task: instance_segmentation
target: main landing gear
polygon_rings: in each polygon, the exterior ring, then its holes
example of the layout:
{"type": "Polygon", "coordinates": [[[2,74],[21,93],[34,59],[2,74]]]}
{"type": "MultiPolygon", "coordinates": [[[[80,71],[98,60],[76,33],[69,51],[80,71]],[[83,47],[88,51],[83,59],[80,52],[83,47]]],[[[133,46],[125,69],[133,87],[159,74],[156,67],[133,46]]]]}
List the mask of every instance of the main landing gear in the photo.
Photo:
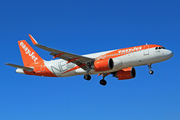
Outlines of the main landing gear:
{"type": "Polygon", "coordinates": [[[100,84],[104,86],[107,84],[107,81],[103,79],[101,81],[100,79],[100,84]]]}
{"type": "MultiPolygon", "coordinates": [[[[104,86],[108,83],[107,82],[104,78],[109,74],[106,73],[101,74],[103,75],[103,79],[101,81],[100,79],[100,84],[104,86]]],[[[84,77],[84,79],[89,81],[91,78],[92,77],[88,74],[85,74],[84,77]]]]}
{"type": "MultiPolygon", "coordinates": [[[[106,80],[104,80],[104,79],[107,75],[106,72],[105,74],[101,74],[103,75],[103,79],[102,80],[100,80],[100,84],[104,86],[107,84],[106,80]]],[[[88,74],[85,74],[84,77],[84,79],[89,81],[91,78],[92,77],[88,74]]]]}
{"type": "Polygon", "coordinates": [[[149,73],[151,74],[155,73],[150,69],[152,68],[151,65],[153,64],[148,64],[149,69],[149,73]]]}
{"type": "MultiPolygon", "coordinates": [[[[90,72],[92,63],[88,62],[90,63],[87,63],[87,72],[86,70],[87,74],[84,75],[84,79],[89,81],[91,79],[91,75],[90,77],[89,72],[90,72]]],[[[110,74],[104,73],[102,74],[103,78],[101,81],[100,79],[100,84],[104,86],[107,84],[106,80],[104,80],[104,78],[108,75],[110,74]]]]}
{"type": "Polygon", "coordinates": [[[107,82],[104,78],[109,74],[106,73],[101,74],[103,75],[103,79],[101,81],[100,79],[100,84],[104,86],[108,83],[107,82]]]}
{"type": "Polygon", "coordinates": [[[91,75],[90,77],[89,73],[91,69],[91,64],[89,62],[87,70],[87,74],[84,75],[84,79],[89,81],[91,79],[91,75]]]}
{"type": "Polygon", "coordinates": [[[89,81],[91,78],[92,77],[88,74],[85,74],[84,77],[84,79],[89,81]]]}

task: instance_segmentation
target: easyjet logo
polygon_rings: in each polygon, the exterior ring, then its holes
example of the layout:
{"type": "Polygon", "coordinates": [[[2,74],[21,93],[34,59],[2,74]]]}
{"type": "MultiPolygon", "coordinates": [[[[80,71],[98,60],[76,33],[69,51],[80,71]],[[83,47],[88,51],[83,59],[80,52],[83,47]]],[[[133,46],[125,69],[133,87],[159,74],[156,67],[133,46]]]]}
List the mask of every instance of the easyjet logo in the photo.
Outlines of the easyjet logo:
{"type": "Polygon", "coordinates": [[[133,48],[121,50],[118,51],[119,54],[123,54],[137,51],[141,51],[142,49],[142,47],[135,47],[133,48]]]}
{"type": "Polygon", "coordinates": [[[30,51],[28,47],[22,42],[21,41],[20,46],[22,46],[22,48],[26,51],[24,52],[30,56],[33,61],[34,59],[34,62],[37,62],[35,61],[39,59],[36,57],[35,58],[34,52],[30,51]]]}

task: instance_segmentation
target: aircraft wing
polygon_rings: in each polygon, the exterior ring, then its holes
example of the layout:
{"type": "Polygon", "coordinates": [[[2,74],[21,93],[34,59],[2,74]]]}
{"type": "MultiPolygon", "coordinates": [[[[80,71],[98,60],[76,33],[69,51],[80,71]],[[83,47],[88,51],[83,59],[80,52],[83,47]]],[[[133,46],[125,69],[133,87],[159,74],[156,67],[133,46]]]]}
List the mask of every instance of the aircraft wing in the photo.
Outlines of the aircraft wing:
{"type": "Polygon", "coordinates": [[[29,36],[34,45],[38,47],[47,51],[52,52],[49,54],[55,56],[52,58],[56,58],[57,57],[65,60],[68,61],[67,63],[71,62],[74,63],[82,68],[82,69],[87,70],[87,67],[85,65],[89,60],[90,61],[92,61],[95,59],[91,58],[82,56],[70,53],[63,51],[58,50],[51,48],[49,48],[49,47],[38,44],[38,43],[29,33],[29,36]],[[83,66],[82,64],[84,64],[83,66]]]}

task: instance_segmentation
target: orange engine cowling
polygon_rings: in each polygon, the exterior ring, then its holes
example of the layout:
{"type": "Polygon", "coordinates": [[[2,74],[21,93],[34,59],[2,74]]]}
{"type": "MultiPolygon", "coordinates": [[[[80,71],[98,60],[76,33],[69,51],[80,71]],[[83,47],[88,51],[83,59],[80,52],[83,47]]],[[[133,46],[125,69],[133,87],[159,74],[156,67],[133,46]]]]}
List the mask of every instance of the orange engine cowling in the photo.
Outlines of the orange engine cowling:
{"type": "Polygon", "coordinates": [[[109,59],[105,59],[99,60],[94,61],[94,63],[93,67],[95,70],[96,71],[105,71],[113,69],[114,65],[114,63],[112,59],[110,57],[109,59]]]}
{"type": "Polygon", "coordinates": [[[131,67],[127,67],[129,68],[125,68],[116,72],[115,72],[113,76],[117,78],[119,79],[117,80],[122,80],[134,78],[136,75],[136,73],[135,68],[131,67]]]}

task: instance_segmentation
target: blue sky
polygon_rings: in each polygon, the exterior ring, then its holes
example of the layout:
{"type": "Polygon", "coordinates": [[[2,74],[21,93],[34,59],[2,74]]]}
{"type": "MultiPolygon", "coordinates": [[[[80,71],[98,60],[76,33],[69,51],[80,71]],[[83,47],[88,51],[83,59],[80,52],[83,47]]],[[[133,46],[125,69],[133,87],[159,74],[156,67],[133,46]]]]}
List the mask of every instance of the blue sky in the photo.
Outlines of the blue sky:
{"type": "Polygon", "coordinates": [[[0,50],[1,61],[0,90],[0,119],[3,120],[62,120],[80,120],[78,119],[89,120],[102,119],[107,120],[112,119],[117,120],[121,119],[126,120],[180,120],[180,83],[179,78],[180,70],[179,59],[180,21],[180,1],[176,0],[120,0],[93,0],[89,1],[85,0],[53,0],[49,1],[45,0],[0,0],[0,50]],[[101,76],[93,75],[90,81],[83,80],[83,76],[78,76],[62,78],[52,78],[29,76],[15,73],[15,68],[4,65],[4,63],[11,63],[23,65],[17,42],[24,39],[35,49],[40,56],[46,60],[51,60],[52,58],[47,51],[42,50],[33,46],[27,34],[30,34],[43,45],[81,55],[91,53],[146,44],[159,44],[173,51],[175,55],[170,59],[161,63],[153,64],[154,75],[149,75],[147,66],[136,67],[137,75],[134,79],[123,81],[119,81],[110,75],[106,79],[108,83],[105,87],[100,85],[99,82],[102,78],[101,76]]]}

